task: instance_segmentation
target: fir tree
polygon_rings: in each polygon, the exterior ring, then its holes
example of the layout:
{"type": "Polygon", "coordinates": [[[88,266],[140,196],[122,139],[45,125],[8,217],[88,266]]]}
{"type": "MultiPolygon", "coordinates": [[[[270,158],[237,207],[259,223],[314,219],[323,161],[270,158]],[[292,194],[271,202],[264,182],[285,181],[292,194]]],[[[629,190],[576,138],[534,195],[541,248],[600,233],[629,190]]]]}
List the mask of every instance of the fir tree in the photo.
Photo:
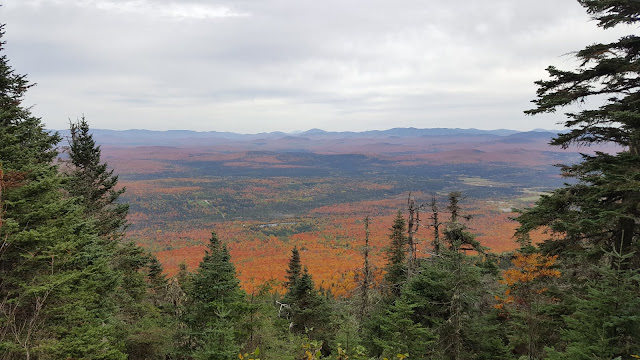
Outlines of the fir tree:
{"type": "MultiPolygon", "coordinates": [[[[9,65],[6,57],[3,53],[0,57],[0,161],[3,171],[1,182],[0,207],[3,212],[0,227],[0,349],[4,359],[66,358],[124,359],[126,355],[122,351],[122,344],[115,337],[113,293],[119,280],[119,274],[113,271],[109,264],[113,249],[105,244],[97,235],[95,224],[83,216],[84,209],[61,195],[62,182],[56,167],[50,164],[57,154],[55,146],[61,138],[56,134],[49,134],[44,129],[40,119],[33,117],[21,103],[26,90],[31,86],[24,75],[17,75],[9,65]]],[[[0,42],[0,51],[4,51],[4,42],[0,42]]],[[[0,26],[0,38],[5,34],[0,26]]]]}
{"type": "Polygon", "coordinates": [[[162,265],[156,256],[151,254],[149,257],[147,279],[149,283],[149,287],[153,304],[159,308],[168,307],[168,292],[169,282],[166,276],[163,272],[164,271],[162,265]]]}
{"type": "Polygon", "coordinates": [[[132,242],[120,243],[109,242],[110,246],[116,246],[116,251],[112,257],[113,268],[121,274],[121,280],[114,296],[118,305],[116,316],[118,320],[119,337],[124,343],[127,355],[129,360],[142,359],[163,359],[170,350],[171,339],[175,331],[175,319],[170,317],[168,311],[162,312],[160,306],[167,304],[152,291],[152,282],[147,280],[147,275],[144,270],[150,262],[150,257],[143,249],[132,242]]]}
{"type": "Polygon", "coordinates": [[[400,295],[401,288],[407,277],[406,251],[407,243],[407,239],[405,234],[406,230],[406,224],[401,212],[399,210],[392,226],[390,229],[391,233],[389,236],[391,242],[386,254],[387,261],[385,281],[391,290],[391,294],[396,297],[400,295]]]}
{"type": "Polygon", "coordinates": [[[302,270],[300,256],[299,251],[296,246],[293,247],[288,267],[286,271],[286,280],[284,285],[288,292],[292,291],[295,287],[298,280],[300,279],[302,270]]]}
{"type": "Polygon", "coordinates": [[[241,337],[240,329],[237,325],[243,314],[246,298],[244,292],[240,289],[234,266],[231,262],[227,247],[220,242],[216,233],[212,232],[205,256],[191,279],[190,286],[186,289],[189,299],[184,316],[185,322],[188,328],[193,357],[197,359],[236,359],[240,349],[241,337]]]}
{"type": "Polygon", "coordinates": [[[4,32],[4,24],[0,24],[0,161],[3,165],[5,176],[9,176],[13,173],[18,176],[15,172],[24,172],[30,170],[34,166],[50,165],[58,153],[55,147],[61,139],[57,133],[51,134],[45,131],[40,119],[33,116],[28,107],[23,107],[22,102],[27,90],[34,85],[28,82],[26,75],[17,74],[11,66],[7,57],[4,53],[5,49],[4,32]]]}
{"type": "MultiPolygon", "coordinates": [[[[535,109],[527,110],[526,114],[552,113],[568,105],[588,103],[591,99],[604,104],[596,108],[581,107],[579,111],[567,113],[565,124],[568,131],[557,135],[550,144],[566,148],[573,145],[609,144],[620,148],[616,154],[597,152],[593,155],[583,155],[581,163],[562,167],[563,175],[577,180],[541,198],[533,208],[524,212],[518,219],[522,223],[518,233],[525,241],[527,232],[544,226],[557,235],[542,247],[549,253],[562,255],[566,259],[572,254],[579,257],[575,262],[580,264],[585,255],[595,261],[604,255],[603,250],[613,247],[628,249],[637,248],[640,225],[640,88],[640,71],[637,65],[640,60],[640,37],[632,34],[610,43],[590,45],[574,54],[580,65],[574,70],[562,70],[552,66],[547,68],[549,79],[537,81],[538,89],[535,109]]],[[[640,19],[640,5],[637,1],[619,0],[579,0],[599,26],[606,29],[621,24],[637,24],[640,19]]],[[[635,257],[629,259],[629,266],[640,267],[640,259],[637,252],[635,257]]]]}
{"type": "Polygon", "coordinates": [[[206,252],[199,266],[191,279],[193,289],[191,296],[194,301],[203,305],[215,311],[219,306],[232,308],[244,300],[245,296],[239,285],[239,281],[236,276],[235,267],[231,262],[227,246],[221,243],[216,233],[212,232],[206,252]]]}
{"type": "Polygon", "coordinates": [[[493,297],[487,284],[496,280],[491,276],[484,277],[483,269],[478,266],[479,259],[443,247],[440,256],[421,262],[420,271],[404,286],[401,297],[413,309],[409,318],[415,323],[419,323],[432,333],[433,342],[429,348],[430,358],[447,359],[510,359],[509,349],[505,340],[506,336],[499,325],[496,311],[487,305],[493,297]]]}
{"type": "Polygon", "coordinates": [[[304,271],[291,292],[286,295],[285,300],[290,306],[292,329],[295,333],[302,334],[308,333],[311,338],[322,340],[326,337],[326,331],[328,327],[328,319],[329,311],[325,300],[315,288],[312,278],[305,266],[304,271]]]}
{"type": "Polygon", "coordinates": [[[431,350],[436,337],[433,332],[426,328],[421,324],[413,321],[412,317],[415,305],[408,303],[404,298],[399,298],[384,313],[378,314],[375,320],[377,336],[373,339],[372,355],[381,358],[395,358],[397,354],[406,354],[411,358],[425,358],[433,352],[431,350]]]}
{"type": "Polygon", "coordinates": [[[114,174],[114,170],[108,170],[107,163],[101,163],[101,149],[95,142],[84,117],[77,122],[70,124],[71,137],[69,143],[69,156],[72,167],[67,187],[71,195],[79,197],[86,208],[88,216],[94,216],[100,235],[116,239],[124,229],[128,210],[128,204],[116,203],[119,197],[126,189],[117,189],[118,176],[114,174]]]}
{"type": "Polygon", "coordinates": [[[561,345],[554,349],[548,349],[550,359],[607,359],[630,358],[634,355],[640,354],[640,340],[636,334],[640,334],[640,298],[638,294],[640,290],[640,272],[636,269],[626,269],[623,265],[633,253],[621,254],[614,249],[606,254],[612,258],[613,267],[600,266],[596,270],[598,277],[587,282],[585,294],[576,299],[576,308],[573,314],[565,316],[567,327],[562,333],[562,337],[566,344],[566,348],[561,351],[561,345]]]}
{"type": "Polygon", "coordinates": [[[313,280],[306,267],[301,272],[301,263],[298,249],[294,246],[287,271],[287,291],[282,302],[288,306],[286,313],[290,321],[289,328],[294,333],[298,335],[305,335],[314,340],[324,341],[324,349],[327,345],[325,341],[329,338],[328,331],[331,326],[331,322],[329,319],[330,313],[326,300],[315,287],[313,280]]]}

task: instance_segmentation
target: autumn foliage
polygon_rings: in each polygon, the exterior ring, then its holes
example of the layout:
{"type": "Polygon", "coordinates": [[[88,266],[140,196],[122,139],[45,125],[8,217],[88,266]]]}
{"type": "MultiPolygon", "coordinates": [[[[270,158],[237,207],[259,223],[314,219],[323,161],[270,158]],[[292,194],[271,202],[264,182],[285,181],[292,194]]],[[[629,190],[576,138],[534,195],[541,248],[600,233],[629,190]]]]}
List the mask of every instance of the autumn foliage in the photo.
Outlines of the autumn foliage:
{"type": "MultiPolygon", "coordinates": [[[[171,221],[169,212],[176,212],[167,208],[166,220],[159,222],[143,212],[133,211],[128,218],[133,225],[128,237],[154,252],[162,263],[168,276],[176,275],[180,262],[185,262],[191,271],[197,267],[204,253],[204,245],[213,227],[228,246],[243,288],[250,293],[266,281],[272,280],[283,281],[289,253],[295,245],[299,248],[303,261],[313,275],[317,286],[339,297],[350,297],[355,293],[362,275],[362,249],[364,245],[364,217],[370,215],[370,260],[373,267],[374,283],[379,284],[383,276],[382,269],[385,265],[384,250],[388,245],[388,229],[397,210],[403,208],[406,198],[397,197],[392,199],[346,203],[319,207],[307,215],[270,223],[255,221],[229,220],[188,226],[176,220],[171,221]]],[[[518,247],[512,235],[517,223],[510,219],[514,214],[500,209],[500,205],[492,202],[476,201],[469,205],[471,215],[470,228],[477,232],[480,243],[495,252],[511,251],[518,247]]],[[[417,254],[418,258],[427,257],[432,246],[431,232],[424,223],[416,234],[417,254]]],[[[281,181],[262,179],[262,186],[252,179],[255,194],[261,194],[261,188],[276,188],[281,181]]],[[[161,187],[136,187],[133,191],[163,191],[161,187]]],[[[534,242],[541,240],[543,236],[533,236],[534,242]]],[[[276,291],[283,292],[283,287],[274,287],[276,291]]],[[[169,191],[173,195],[178,193],[169,191]]]]}
{"type": "Polygon", "coordinates": [[[505,305],[514,303],[519,304],[530,305],[530,295],[534,294],[541,295],[548,290],[540,281],[544,279],[560,277],[561,272],[553,268],[558,256],[544,256],[539,253],[524,254],[522,253],[516,253],[512,260],[513,267],[503,272],[503,278],[499,282],[507,286],[503,296],[495,296],[498,303],[495,307],[499,309],[504,309],[505,305]]]}

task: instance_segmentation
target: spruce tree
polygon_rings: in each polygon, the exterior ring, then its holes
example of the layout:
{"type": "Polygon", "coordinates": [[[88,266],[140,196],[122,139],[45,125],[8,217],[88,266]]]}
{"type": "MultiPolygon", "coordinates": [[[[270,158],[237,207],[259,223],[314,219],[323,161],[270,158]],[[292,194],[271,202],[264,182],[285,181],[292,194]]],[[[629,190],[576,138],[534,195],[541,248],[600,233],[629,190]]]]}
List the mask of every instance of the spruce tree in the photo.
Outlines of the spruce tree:
{"type": "Polygon", "coordinates": [[[174,308],[169,299],[169,284],[163,271],[162,266],[154,255],[148,254],[138,246],[133,243],[126,243],[121,246],[115,259],[119,264],[118,268],[123,274],[123,279],[117,293],[120,305],[118,314],[120,331],[119,337],[124,340],[127,355],[129,360],[162,360],[167,358],[172,351],[173,341],[177,332],[178,322],[174,315],[174,308]]]}
{"type": "Polygon", "coordinates": [[[389,236],[390,241],[390,245],[386,252],[387,266],[386,265],[385,283],[389,286],[391,294],[396,297],[400,295],[401,288],[407,278],[406,250],[407,246],[406,227],[406,223],[400,211],[399,210],[390,229],[391,233],[389,236]]]}
{"type": "Polygon", "coordinates": [[[71,167],[67,189],[71,195],[79,197],[87,210],[87,214],[95,219],[100,235],[115,239],[120,236],[126,224],[126,218],[128,211],[128,204],[123,204],[116,202],[125,189],[117,189],[118,176],[114,174],[114,170],[108,170],[108,165],[101,162],[101,148],[95,143],[87,122],[83,116],[78,122],[70,124],[71,137],[69,143],[69,155],[71,167]]]}
{"type": "Polygon", "coordinates": [[[428,358],[428,356],[433,354],[432,350],[436,337],[432,330],[425,327],[420,323],[413,320],[414,304],[408,303],[404,298],[398,298],[387,310],[382,313],[375,314],[373,319],[376,323],[377,333],[372,342],[371,355],[381,358],[395,358],[399,354],[407,354],[410,358],[428,358]]]}
{"type": "Polygon", "coordinates": [[[300,256],[299,251],[296,246],[293,247],[288,267],[286,271],[286,281],[283,283],[287,291],[288,292],[292,291],[295,287],[298,280],[300,279],[302,270],[300,256]]]}
{"type": "Polygon", "coordinates": [[[604,359],[631,358],[640,354],[640,338],[636,335],[640,334],[640,299],[638,295],[640,279],[640,272],[636,269],[626,269],[623,265],[626,259],[635,254],[620,254],[615,249],[606,254],[612,258],[613,267],[600,267],[596,268],[597,277],[587,282],[585,294],[575,298],[575,313],[564,316],[567,326],[562,332],[562,338],[566,344],[564,348],[561,344],[552,349],[548,349],[548,359],[604,359]]]}
{"type": "Polygon", "coordinates": [[[312,339],[325,340],[327,335],[326,331],[329,326],[328,317],[329,313],[326,301],[315,288],[313,280],[306,267],[303,272],[292,291],[285,296],[285,300],[290,306],[290,310],[292,327],[291,328],[295,333],[302,334],[307,333],[312,339]]]}
{"type": "MultiPolygon", "coordinates": [[[[40,119],[32,116],[28,108],[22,106],[22,100],[26,90],[31,86],[24,75],[17,75],[9,65],[6,57],[3,53],[0,57],[0,162],[3,172],[0,182],[0,208],[3,213],[0,228],[0,349],[4,359],[59,358],[125,359],[126,355],[122,351],[122,344],[115,338],[113,293],[120,277],[108,265],[113,251],[98,237],[94,222],[82,216],[84,209],[62,195],[62,181],[55,166],[51,164],[57,153],[55,146],[60,140],[59,135],[45,132],[40,119]]],[[[0,41],[0,52],[4,52],[4,41],[0,41]]],[[[4,26],[0,26],[0,39],[4,34],[4,26]]]]}
{"type": "Polygon", "coordinates": [[[216,233],[212,232],[206,252],[187,289],[188,303],[185,310],[184,319],[187,326],[190,340],[189,346],[195,359],[236,359],[240,350],[240,346],[242,342],[239,322],[244,313],[246,305],[246,296],[240,287],[227,247],[220,242],[216,233]]]}
{"type": "Polygon", "coordinates": [[[149,288],[151,293],[151,298],[153,303],[156,307],[163,308],[168,307],[168,292],[169,282],[166,276],[163,272],[163,266],[155,255],[150,254],[149,257],[147,280],[149,284],[149,288]]]}
{"type": "Polygon", "coordinates": [[[125,345],[126,353],[129,360],[142,359],[164,359],[169,350],[169,345],[175,330],[175,320],[169,316],[168,309],[164,313],[160,307],[167,304],[152,291],[153,282],[149,281],[145,270],[150,262],[150,256],[140,247],[133,242],[117,243],[105,240],[107,244],[117,248],[111,260],[112,266],[120,275],[121,280],[115,292],[114,297],[118,305],[116,315],[118,332],[118,336],[125,345]]]}
{"type": "MultiPolygon", "coordinates": [[[[566,148],[573,145],[589,146],[599,144],[612,145],[619,149],[614,153],[596,152],[592,155],[583,154],[581,163],[562,167],[563,175],[576,180],[572,183],[541,197],[534,208],[525,211],[518,219],[521,224],[519,233],[524,240],[528,232],[544,226],[557,235],[543,246],[548,253],[578,256],[582,259],[585,255],[594,260],[604,256],[603,250],[615,247],[617,251],[637,250],[640,225],[640,123],[640,37],[631,34],[609,43],[590,45],[574,54],[580,64],[573,70],[562,70],[553,66],[547,68],[549,79],[537,81],[537,98],[532,102],[537,106],[526,114],[551,113],[570,105],[582,104],[577,110],[566,113],[567,119],[564,124],[567,130],[554,138],[550,144],[566,148]],[[588,108],[588,100],[603,104],[598,107],[588,108]]],[[[640,20],[640,2],[625,0],[580,0],[579,2],[602,28],[610,28],[622,24],[637,24],[640,20]]],[[[629,266],[640,267],[640,251],[635,256],[627,260],[629,266]]]]}
{"type": "Polygon", "coordinates": [[[17,74],[10,64],[5,52],[4,29],[5,24],[0,24],[0,161],[3,165],[5,176],[10,177],[20,177],[33,166],[49,165],[58,154],[55,147],[61,139],[58,133],[51,134],[45,131],[40,119],[32,115],[28,107],[23,106],[22,102],[27,90],[33,86],[27,79],[26,75],[17,74]]]}
{"type": "MultiPolygon", "coordinates": [[[[564,301],[566,329],[561,329],[565,343],[550,344],[555,349],[548,349],[550,358],[611,358],[629,353],[630,348],[619,343],[634,326],[632,318],[637,317],[637,310],[629,312],[629,296],[637,299],[638,283],[625,277],[640,267],[640,86],[640,37],[632,34],[611,42],[592,44],[574,53],[579,65],[574,69],[566,70],[551,66],[547,68],[549,79],[537,81],[538,89],[534,109],[528,110],[527,114],[551,113],[572,105],[576,108],[565,114],[567,131],[557,135],[550,144],[566,148],[573,146],[607,145],[616,150],[583,155],[580,163],[561,167],[562,174],[573,181],[541,198],[534,207],[523,211],[518,220],[521,224],[517,234],[525,244],[528,240],[528,232],[543,227],[553,236],[540,246],[545,253],[559,255],[559,262],[566,279],[570,279],[559,296],[564,301]],[[622,259],[610,254],[626,254],[622,259]],[[590,101],[600,106],[588,106],[590,101]]],[[[628,0],[580,0],[579,2],[599,25],[605,29],[624,24],[637,25],[640,18],[640,3],[628,0]]]]}
{"type": "Polygon", "coordinates": [[[326,299],[320,293],[315,287],[313,280],[306,267],[301,271],[301,262],[298,249],[294,246],[287,271],[287,292],[282,301],[289,307],[286,311],[290,322],[289,326],[290,330],[299,335],[305,335],[314,340],[325,341],[325,349],[329,330],[331,326],[331,322],[328,318],[330,313],[326,299]]]}
{"type": "MultiPolygon", "coordinates": [[[[128,359],[142,359],[163,358],[168,350],[167,346],[173,333],[173,329],[169,324],[172,320],[167,313],[161,313],[158,307],[162,302],[156,291],[161,284],[147,282],[143,271],[148,265],[151,259],[143,249],[132,242],[121,243],[117,241],[123,234],[128,205],[116,203],[118,198],[125,189],[116,190],[118,178],[111,170],[107,170],[107,163],[101,163],[101,152],[94,140],[84,116],[76,123],[71,124],[71,137],[69,141],[69,152],[71,171],[67,175],[65,187],[84,209],[85,215],[96,224],[98,234],[106,241],[105,246],[113,250],[111,266],[120,276],[121,280],[113,296],[118,305],[116,315],[118,322],[118,336],[124,342],[128,359]]],[[[157,280],[161,280],[161,274],[156,273],[157,280]]]]}
{"type": "Polygon", "coordinates": [[[429,358],[448,359],[509,359],[510,355],[505,339],[506,337],[498,321],[497,312],[488,304],[492,303],[491,283],[495,283],[495,277],[485,275],[478,259],[443,247],[439,256],[422,262],[418,273],[408,281],[403,290],[400,298],[413,309],[409,317],[415,324],[420,324],[431,332],[433,341],[429,348],[429,358]]]}

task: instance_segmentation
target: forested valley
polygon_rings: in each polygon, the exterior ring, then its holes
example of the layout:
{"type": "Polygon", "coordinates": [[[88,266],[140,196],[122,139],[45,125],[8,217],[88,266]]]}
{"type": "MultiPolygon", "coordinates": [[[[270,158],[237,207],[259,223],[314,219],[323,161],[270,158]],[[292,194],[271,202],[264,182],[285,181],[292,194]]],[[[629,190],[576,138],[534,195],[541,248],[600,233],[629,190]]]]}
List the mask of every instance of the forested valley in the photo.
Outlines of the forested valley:
{"type": "MultiPolygon", "coordinates": [[[[537,96],[529,115],[552,112],[592,98],[603,105],[566,114],[565,131],[554,137],[551,144],[563,148],[575,145],[612,145],[615,150],[585,153],[573,164],[559,166],[566,184],[539,197],[533,206],[518,209],[515,250],[489,249],[486,229],[472,228],[468,194],[449,189],[443,182],[436,185],[447,192],[417,200],[420,189],[403,197],[401,210],[384,207],[385,217],[366,214],[376,204],[359,208],[357,241],[343,242],[339,238],[325,239],[341,250],[353,269],[344,292],[313,280],[320,276],[309,269],[309,249],[296,243],[281,249],[280,277],[242,285],[224,234],[213,228],[201,234],[205,252],[194,267],[182,262],[168,273],[150,241],[126,236],[131,221],[144,216],[140,201],[133,217],[118,175],[108,167],[84,117],[70,123],[68,139],[47,130],[22,99],[33,84],[10,65],[1,41],[0,45],[0,359],[308,359],[640,359],[640,37],[630,35],[609,44],[593,44],[575,53],[579,64],[573,71],[547,67],[549,79],[537,81],[537,96]],[[384,246],[373,246],[373,239],[384,239],[384,246]]],[[[640,4],[627,0],[579,0],[600,27],[639,23],[640,4]]],[[[264,236],[250,246],[264,246],[283,230],[288,235],[309,231],[318,225],[312,221],[283,223],[254,225],[245,231],[261,232],[264,236]]],[[[388,190],[382,183],[353,184],[336,181],[336,186],[368,192],[388,190]]],[[[207,199],[188,205],[208,207],[207,199]]],[[[282,185],[264,180],[263,188],[282,185]]],[[[252,207],[237,205],[236,214],[252,207]]],[[[352,210],[343,205],[343,217],[352,210]]],[[[243,247],[241,236],[233,241],[243,247]]],[[[288,184],[294,194],[298,185],[288,184]]],[[[271,271],[260,267],[255,273],[271,271]]]]}

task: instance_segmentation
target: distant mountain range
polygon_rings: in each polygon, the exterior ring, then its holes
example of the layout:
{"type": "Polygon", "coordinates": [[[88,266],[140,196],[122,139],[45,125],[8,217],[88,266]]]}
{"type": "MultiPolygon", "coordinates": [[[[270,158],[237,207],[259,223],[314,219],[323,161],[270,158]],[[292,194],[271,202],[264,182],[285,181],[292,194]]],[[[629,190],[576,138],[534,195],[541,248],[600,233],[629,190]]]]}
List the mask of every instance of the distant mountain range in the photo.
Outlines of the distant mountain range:
{"type": "MultiPolygon", "coordinates": [[[[245,142],[267,142],[280,141],[291,142],[327,140],[354,140],[396,138],[432,138],[437,137],[458,138],[473,137],[477,141],[481,137],[485,141],[494,141],[520,143],[530,140],[550,139],[558,133],[558,131],[548,130],[538,130],[523,132],[505,129],[489,130],[449,128],[431,128],[427,129],[409,128],[395,128],[386,130],[374,130],[359,132],[334,132],[317,129],[313,129],[302,132],[287,133],[283,132],[276,132],[252,134],[243,134],[228,132],[203,132],[184,130],[155,131],[151,130],[116,130],[92,129],[93,137],[99,144],[121,146],[175,146],[182,147],[186,146],[221,145],[226,143],[245,142]]],[[[69,136],[69,130],[59,130],[61,136],[69,136]]]]}

